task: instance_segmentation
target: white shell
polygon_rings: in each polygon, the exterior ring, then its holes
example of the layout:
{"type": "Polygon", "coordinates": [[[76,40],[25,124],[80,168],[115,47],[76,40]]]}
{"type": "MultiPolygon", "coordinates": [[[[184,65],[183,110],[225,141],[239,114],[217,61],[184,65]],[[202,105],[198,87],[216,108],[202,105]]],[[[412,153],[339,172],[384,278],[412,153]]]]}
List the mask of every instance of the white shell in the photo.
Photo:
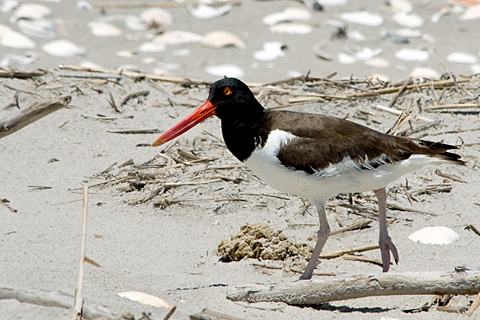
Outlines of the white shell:
{"type": "Polygon", "coordinates": [[[347,0],[317,0],[318,3],[324,6],[338,6],[343,5],[347,3],[347,0]]]}
{"type": "Polygon", "coordinates": [[[395,53],[395,57],[400,60],[407,61],[426,61],[429,59],[429,55],[427,51],[415,49],[403,48],[395,53]]]}
{"type": "Polygon", "coordinates": [[[239,37],[231,33],[224,31],[212,31],[204,36],[202,44],[208,47],[217,48],[221,48],[229,46],[235,46],[241,49],[245,49],[246,45],[239,37]]]}
{"type": "Polygon", "coordinates": [[[480,18],[480,4],[473,6],[466,9],[466,10],[460,18],[462,20],[471,20],[480,18]]]}
{"type": "Polygon", "coordinates": [[[422,18],[416,14],[414,13],[398,12],[393,15],[393,20],[397,23],[405,27],[412,28],[418,28],[422,26],[424,22],[422,18]]]}
{"type": "Polygon", "coordinates": [[[359,31],[358,30],[354,30],[347,33],[347,35],[348,39],[359,42],[362,41],[364,41],[366,39],[364,35],[359,31]]]}
{"type": "Polygon", "coordinates": [[[308,34],[312,32],[313,28],[310,26],[306,24],[294,23],[280,23],[271,27],[270,26],[270,31],[275,33],[286,34],[308,34]]]}
{"type": "Polygon", "coordinates": [[[140,14],[140,20],[149,26],[155,25],[160,26],[165,26],[170,25],[173,23],[173,19],[172,15],[169,11],[159,8],[151,8],[144,11],[140,14]]]}
{"type": "Polygon", "coordinates": [[[90,29],[90,31],[93,35],[101,37],[110,36],[118,36],[122,33],[121,29],[107,22],[99,21],[92,21],[87,24],[90,29]]]}
{"type": "Polygon", "coordinates": [[[138,47],[138,50],[141,52],[158,52],[165,51],[166,49],[166,44],[161,42],[145,42],[138,47]]]}
{"type": "Polygon", "coordinates": [[[384,50],[380,48],[376,49],[372,49],[367,47],[364,47],[360,50],[354,53],[355,58],[358,60],[367,60],[382,53],[383,51],[384,50]]]}
{"type": "Polygon", "coordinates": [[[56,29],[53,23],[47,20],[43,19],[19,19],[17,22],[17,26],[19,30],[28,35],[43,38],[54,38],[56,34],[56,29]]]}
{"type": "Polygon", "coordinates": [[[223,77],[223,76],[240,78],[244,76],[243,70],[239,67],[235,65],[228,64],[224,64],[222,65],[218,65],[210,66],[205,68],[205,72],[212,75],[223,77]]]}
{"type": "Polygon", "coordinates": [[[125,18],[125,26],[129,29],[135,31],[141,31],[148,30],[150,25],[142,20],[138,17],[138,16],[130,15],[125,18]]]}
{"type": "Polygon", "coordinates": [[[416,30],[405,28],[401,29],[398,29],[393,31],[392,33],[402,37],[411,38],[418,38],[422,36],[422,34],[421,30],[416,30]]]}
{"type": "Polygon", "coordinates": [[[3,1],[1,6],[0,8],[0,12],[7,13],[11,11],[16,8],[19,4],[19,2],[15,0],[6,0],[4,1],[3,1]]]}
{"type": "Polygon", "coordinates": [[[122,292],[117,294],[121,297],[123,297],[133,301],[136,301],[142,304],[158,307],[169,308],[173,308],[173,305],[170,304],[162,299],[152,295],[141,292],[134,291],[131,291],[127,292],[122,292]]]}
{"type": "Polygon", "coordinates": [[[410,12],[413,10],[413,6],[409,1],[403,0],[389,0],[388,2],[393,12],[410,12]]]}
{"type": "Polygon", "coordinates": [[[458,234],[453,230],[449,228],[441,226],[435,227],[427,227],[416,231],[409,236],[408,239],[425,244],[433,244],[446,245],[458,240],[459,238],[458,234]]]}
{"type": "Polygon", "coordinates": [[[338,61],[343,64],[352,64],[358,61],[352,56],[342,52],[341,52],[339,53],[338,54],[338,61]]]}
{"type": "Polygon", "coordinates": [[[295,21],[296,20],[302,21],[306,21],[310,19],[311,15],[310,11],[304,8],[293,7],[287,8],[281,12],[270,14],[266,16],[262,19],[262,22],[267,25],[272,26],[281,22],[295,21]]]}
{"type": "Polygon", "coordinates": [[[87,1],[77,1],[76,6],[76,8],[77,10],[92,11],[93,9],[92,5],[87,1]]]}
{"type": "Polygon", "coordinates": [[[36,45],[35,42],[30,39],[22,34],[4,25],[0,24],[0,45],[11,48],[20,49],[30,49],[35,48],[36,45]]]}
{"type": "Polygon", "coordinates": [[[254,52],[254,58],[258,60],[265,61],[272,61],[280,57],[284,56],[284,51],[283,53],[282,47],[284,46],[283,43],[279,42],[266,42],[263,46],[263,50],[261,50],[254,52]]]}
{"type": "Polygon", "coordinates": [[[84,68],[97,69],[103,69],[103,66],[100,65],[96,63],[89,61],[81,61],[79,65],[84,68]]]}
{"type": "Polygon", "coordinates": [[[474,64],[477,62],[477,58],[472,54],[470,54],[462,52],[451,52],[447,57],[447,61],[452,62],[466,64],[474,64]]]}
{"type": "Polygon", "coordinates": [[[130,58],[134,56],[134,52],[133,52],[130,50],[121,50],[116,52],[116,56],[121,57],[130,58]]]}
{"type": "Polygon", "coordinates": [[[473,74],[480,74],[480,64],[473,64],[475,65],[471,65],[470,68],[473,74]]]}
{"type": "Polygon", "coordinates": [[[211,7],[203,4],[201,4],[195,8],[191,5],[189,4],[188,3],[187,8],[191,15],[199,19],[210,19],[221,16],[222,15],[226,13],[232,8],[232,4],[227,4],[223,6],[216,8],[211,7]]]}
{"type": "Polygon", "coordinates": [[[441,75],[440,73],[435,70],[431,68],[425,67],[415,67],[412,71],[410,75],[412,78],[416,78],[435,79],[439,79],[441,75]]]}
{"type": "Polygon", "coordinates": [[[67,40],[57,40],[45,44],[41,47],[44,52],[50,55],[60,57],[71,57],[85,53],[85,48],[79,46],[67,40]]]}
{"type": "Polygon", "coordinates": [[[8,54],[8,53],[4,55],[4,59],[2,59],[1,67],[8,68],[11,64],[26,65],[32,63],[37,60],[37,56],[35,55],[26,56],[24,55],[8,54]]]}
{"type": "Polygon", "coordinates": [[[159,43],[163,43],[167,45],[171,45],[178,44],[194,42],[203,42],[203,36],[191,32],[185,31],[167,31],[160,35],[154,37],[153,42],[159,43]]]}
{"type": "Polygon", "coordinates": [[[346,21],[352,23],[375,27],[382,25],[384,20],[382,16],[378,14],[374,13],[371,13],[367,11],[361,11],[357,12],[346,12],[341,14],[341,18],[346,21]]]}
{"type": "Polygon", "coordinates": [[[377,68],[385,68],[389,67],[389,61],[383,58],[376,57],[365,61],[364,64],[367,66],[377,68]]]}
{"type": "Polygon", "coordinates": [[[10,22],[14,23],[19,19],[23,18],[30,19],[41,19],[51,14],[51,9],[43,5],[27,3],[28,4],[23,4],[18,7],[13,15],[10,19],[10,22]]]}

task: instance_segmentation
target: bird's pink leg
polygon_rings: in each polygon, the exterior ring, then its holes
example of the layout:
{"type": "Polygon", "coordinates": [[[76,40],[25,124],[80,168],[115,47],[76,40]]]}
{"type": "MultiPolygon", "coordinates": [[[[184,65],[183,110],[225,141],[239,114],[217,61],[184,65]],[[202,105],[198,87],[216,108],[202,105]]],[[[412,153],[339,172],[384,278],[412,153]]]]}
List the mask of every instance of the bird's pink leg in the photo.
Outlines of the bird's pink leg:
{"type": "Polygon", "coordinates": [[[326,217],[325,210],[325,200],[317,201],[311,201],[311,203],[314,204],[317,209],[319,217],[320,223],[320,228],[317,233],[317,241],[314,249],[307,266],[303,274],[300,278],[300,280],[306,280],[311,279],[319,257],[324,245],[328,238],[330,234],[330,228],[326,217]]]}
{"type": "Polygon", "coordinates": [[[379,243],[383,264],[383,272],[388,272],[390,265],[390,251],[393,256],[396,263],[398,264],[399,259],[398,252],[389,235],[388,234],[387,224],[386,207],[386,188],[381,188],[383,189],[373,190],[378,200],[379,212],[379,218],[380,230],[379,243]]]}

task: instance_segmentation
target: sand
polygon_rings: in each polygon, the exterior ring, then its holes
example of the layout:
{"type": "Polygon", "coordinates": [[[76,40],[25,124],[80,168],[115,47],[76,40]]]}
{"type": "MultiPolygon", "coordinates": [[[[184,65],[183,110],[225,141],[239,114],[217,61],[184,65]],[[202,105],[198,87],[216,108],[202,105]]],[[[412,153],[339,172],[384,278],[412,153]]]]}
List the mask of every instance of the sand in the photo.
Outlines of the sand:
{"type": "MultiPolygon", "coordinates": [[[[117,83],[94,80],[82,77],[86,73],[52,69],[66,60],[37,61],[34,67],[47,67],[52,72],[35,80],[1,79],[0,105],[7,106],[17,91],[21,109],[41,99],[69,95],[73,97],[70,105],[0,140],[0,198],[8,200],[8,207],[0,205],[0,281],[3,286],[60,291],[73,295],[76,289],[82,214],[82,187],[86,182],[90,185],[86,256],[102,266],[85,265],[84,296],[86,303],[106,307],[120,314],[128,312],[138,318],[144,311],[153,319],[163,319],[169,310],[143,305],[117,296],[122,291],[141,291],[161,297],[178,308],[171,319],[184,319],[206,308],[244,319],[382,319],[459,319],[458,314],[440,312],[432,308],[427,312],[405,314],[402,310],[418,308],[432,300],[432,296],[377,297],[333,302],[329,306],[301,308],[280,303],[238,304],[226,299],[226,294],[237,285],[256,283],[289,283],[299,278],[296,273],[254,267],[252,259],[228,263],[220,262],[216,247],[247,223],[264,222],[296,242],[315,244],[308,238],[315,234],[318,220],[314,209],[297,197],[281,193],[263,184],[229,153],[222,141],[218,118],[209,119],[180,138],[172,146],[148,147],[160,134],[118,134],[107,131],[123,129],[158,129],[162,132],[180,120],[206,99],[208,87],[204,85],[187,86],[163,81],[136,80],[124,75],[117,83]],[[205,161],[168,170],[139,165],[145,164],[175,165],[179,149],[194,154],[205,161]],[[146,90],[150,93],[120,106],[120,101],[129,94],[146,90]],[[187,183],[192,181],[200,184],[162,188],[163,183],[187,183]],[[109,103],[110,93],[121,112],[116,112],[109,103]],[[135,177],[123,183],[117,180],[129,174],[135,177]],[[131,158],[134,162],[120,167],[131,158]],[[157,189],[159,194],[149,199],[157,189]],[[164,156],[158,154],[168,148],[164,156]]],[[[388,229],[400,253],[400,263],[391,267],[391,272],[451,271],[457,266],[480,269],[479,236],[463,228],[470,224],[478,225],[478,195],[479,123],[478,112],[421,112],[421,108],[435,104],[435,99],[442,95],[443,103],[471,103],[479,94],[478,84],[467,84],[466,91],[450,89],[404,93],[395,104],[400,110],[411,104],[413,112],[441,123],[411,136],[459,145],[458,153],[469,163],[464,167],[449,165],[427,167],[406,176],[389,187],[389,203],[431,213],[436,215],[390,210],[389,215],[396,220],[388,229]],[[444,246],[420,244],[407,239],[409,235],[420,228],[440,225],[452,228],[460,236],[458,241],[444,246]],[[412,206],[403,188],[412,193],[428,186],[451,185],[450,191],[416,195],[412,206]],[[466,183],[451,180],[435,174],[436,169],[458,177],[466,183]]],[[[373,109],[372,104],[386,105],[392,98],[392,94],[374,97],[316,102],[287,108],[296,111],[307,111],[345,117],[384,132],[394,124],[398,116],[373,109]]],[[[251,82],[266,82],[285,79],[292,65],[299,71],[313,69],[313,76],[323,77],[336,70],[343,76],[351,73],[360,78],[371,71],[360,65],[349,67],[331,63],[325,68],[314,68],[313,62],[292,56],[292,62],[278,63],[274,69],[265,68],[248,69],[245,80],[251,82]]],[[[0,300],[1,319],[68,319],[72,312],[61,308],[36,306],[11,300],[0,300]]],[[[376,242],[378,238],[378,225],[373,222],[370,228],[330,236],[324,251],[333,251],[376,242]]],[[[381,273],[380,266],[340,259],[321,260],[317,271],[340,275],[381,273]]],[[[268,90],[261,100],[269,107],[288,102],[302,86],[297,84],[268,90]]],[[[203,72],[204,63],[186,60],[184,69],[175,71],[175,76],[215,80],[203,72]]],[[[474,46],[466,30],[463,38],[442,36],[442,28],[431,28],[430,33],[437,35],[436,49],[445,51],[449,41],[474,46]]],[[[225,59],[249,66],[232,47],[222,51],[201,52],[202,59],[225,59]]],[[[275,5],[269,2],[253,2],[238,8],[241,12],[253,12],[251,18],[259,19],[275,5]]],[[[363,218],[339,205],[336,210],[345,226],[363,218]]],[[[457,296],[450,302],[449,306],[465,306],[474,296],[457,296]]],[[[354,196],[374,208],[373,192],[354,196]]],[[[401,81],[409,74],[387,69],[394,81],[401,81]]],[[[344,92],[346,88],[324,86],[325,93],[334,95],[344,92]]],[[[214,21],[220,25],[226,21],[237,23],[227,16],[201,23],[201,28],[214,21]]],[[[469,72],[465,66],[449,65],[449,71],[458,74],[469,72]]],[[[426,7],[425,18],[437,10],[439,5],[435,2],[426,7]]],[[[19,111],[11,107],[0,111],[2,119],[19,111]]],[[[333,230],[340,228],[329,208],[328,217],[333,230]]],[[[342,196],[328,204],[348,203],[348,197],[342,196]]],[[[106,55],[100,63],[107,68],[114,68],[106,55]]],[[[377,249],[364,255],[378,259],[380,255],[377,249]]],[[[93,42],[89,51],[102,56],[93,42]]],[[[250,29],[250,39],[263,36],[250,29]]],[[[289,50],[300,50],[293,41],[289,50]]],[[[423,123],[415,119],[411,124],[415,127],[423,123]]],[[[92,18],[86,15],[78,17],[87,21],[92,18]]],[[[451,30],[462,27],[442,26],[451,30]]],[[[76,64],[76,57],[67,63],[76,64]]]]}

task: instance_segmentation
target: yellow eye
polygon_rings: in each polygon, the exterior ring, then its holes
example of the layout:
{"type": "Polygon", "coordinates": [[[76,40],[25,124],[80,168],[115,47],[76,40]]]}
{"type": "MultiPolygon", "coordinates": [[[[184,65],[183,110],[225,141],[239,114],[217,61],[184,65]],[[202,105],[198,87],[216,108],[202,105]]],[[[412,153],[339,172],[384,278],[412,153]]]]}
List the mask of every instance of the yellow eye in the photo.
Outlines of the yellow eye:
{"type": "Polygon", "coordinates": [[[230,87],[225,87],[223,90],[223,94],[226,96],[228,96],[232,94],[232,91],[230,87]]]}

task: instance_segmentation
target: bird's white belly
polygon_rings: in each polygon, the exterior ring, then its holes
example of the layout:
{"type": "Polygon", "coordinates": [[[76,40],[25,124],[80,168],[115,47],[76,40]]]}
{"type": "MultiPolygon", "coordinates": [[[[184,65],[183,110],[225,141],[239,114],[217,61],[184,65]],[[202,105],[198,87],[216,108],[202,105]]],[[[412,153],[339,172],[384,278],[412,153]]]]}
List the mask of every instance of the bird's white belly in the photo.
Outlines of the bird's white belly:
{"type": "Polygon", "coordinates": [[[392,164],[383,164],[373,169],[367,170],[358,168],[358,164],[349,158],[345,158],[341,163],[331,165],[315,174],[311,174],[283,166],[277,157],[281,145],[297,138],[291,133],[279,130],[274,130],[270,134],[263,148],[257,147],[244,162],[259,178],[272,187],[281,191],[309,199],[327,199],[341,193],[347,193],[360,192],[378,189],[385,187],[390,183],[398,179],[403,175],[430,163],[439,162],[437,159],[422,155],[413,155],[408,159],[392,164]]]}

